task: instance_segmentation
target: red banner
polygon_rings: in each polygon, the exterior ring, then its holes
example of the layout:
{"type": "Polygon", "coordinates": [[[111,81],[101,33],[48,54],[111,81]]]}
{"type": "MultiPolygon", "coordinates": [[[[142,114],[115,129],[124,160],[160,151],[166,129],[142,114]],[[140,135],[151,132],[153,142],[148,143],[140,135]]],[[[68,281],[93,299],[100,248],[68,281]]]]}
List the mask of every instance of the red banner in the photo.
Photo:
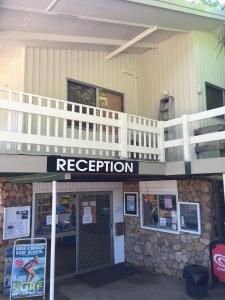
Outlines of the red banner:
{"type": "Polygon", "coordinates": [[[214,275],[220,282],[225,283],[225,244],[220,244],[218,243],[211,251],[212,262],[213,272],[214,275]]]}

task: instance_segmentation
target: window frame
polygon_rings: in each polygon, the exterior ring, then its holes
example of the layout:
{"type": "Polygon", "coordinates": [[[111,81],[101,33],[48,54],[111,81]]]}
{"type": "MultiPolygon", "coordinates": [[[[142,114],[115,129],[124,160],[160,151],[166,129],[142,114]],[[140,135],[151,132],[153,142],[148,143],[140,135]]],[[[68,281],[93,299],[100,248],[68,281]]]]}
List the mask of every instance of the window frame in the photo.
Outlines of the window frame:
{"type": "MultiPolygon", "coordinates": [[[[96,90],[96,106],[94,107],[100,108],[99,105],[98,97],[99,93],[99,89],[103,89],[106,93],[107,92],[118,95],[122,96],[122,114],[124,111],[124,107],[125,95],[124,93],[113,90],[103,87],[97,85],[89,84],[89,83],[77,80],[67,77],[66,80],[66,98],[69,103],[68,95],[68,87],[69,81],[75,83],[89,87],[97,89],[96,90]]],[[[78,103],[76,104],[84,105],[86,104],[83,104],[78,103]]]]}
{"type": "MultiPolygon", "coordinates": [[[[223,105],[218,107],[218,108],[221,107],[225,106],[225,88],[220,87],[209,82],[205,82],[205,93],[206,109],[207,111],[211,109],[208,109],[207,94],[207,87],[209,87],[222,92],[223,104],[223,105]]],[[[216,109],[215,107],[214,109],[216,109]]]]}
{"type": "Polygon", "coordinates": [[[184,232],[194,234],[201,235],[201,220],[200,203],[198,202],[178,202],[179,218],[179,230],[180,232],[184,232]],[[180,204],[190,205],[194,205],[197,206],[197,213],[198,227],[198,231],[189,230],[183,229],[181,228],[180,219],[181,216],[180,211],[180,204]]]}
{"type": "Polygon", "coordinates": [[[179,204],[178,197],[178,191],[175,192],[174,190],[168,191],[170,190],[160,191],[154,191],[152,190],[148,192],[141,192],[140,206],[141,228],[144,229],[161,232],[174,234],[178,234],[180,233],[179,231],[180,225],[179,223],[180,221],[178,209],[178,202],[179,204]],[[177,221],[177,230],[170,230],[161,228],[157,228],[146,226],[143,225],[143,219],[144,221],[143,212],[143,195],[172,195],[176,197],[176,201],[177,221]]]}

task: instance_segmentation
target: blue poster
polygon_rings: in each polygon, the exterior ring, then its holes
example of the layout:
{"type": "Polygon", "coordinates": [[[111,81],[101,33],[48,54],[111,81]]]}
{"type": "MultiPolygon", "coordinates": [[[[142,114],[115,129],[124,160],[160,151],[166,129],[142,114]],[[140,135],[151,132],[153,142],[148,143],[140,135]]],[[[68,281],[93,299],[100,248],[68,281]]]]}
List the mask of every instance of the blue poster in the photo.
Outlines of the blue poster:
{"type": "Polygon", "coordinates": [[[14,254],[12,272],[12,280],[11,293],[12,297],[43,296],[45,291],[45,281],[46,259],[46,244],[42,243],[43,244],[32,244],[16,245],[14,248],[14,254]]]}
{"type": "Polygon", "coordinates": [[[13,255],[13,247],[9,247],[5,248],[5,259],[4,276],[4,293],[5,295],[9,295],[10,294],[11,278],[12,271],[13,255]]]}
{"type": "Polygon", "coordinates": [[[136,211],[135,210],[135,196],[133,195],[127,195],[127,211],[132,212],[136,211]]]}

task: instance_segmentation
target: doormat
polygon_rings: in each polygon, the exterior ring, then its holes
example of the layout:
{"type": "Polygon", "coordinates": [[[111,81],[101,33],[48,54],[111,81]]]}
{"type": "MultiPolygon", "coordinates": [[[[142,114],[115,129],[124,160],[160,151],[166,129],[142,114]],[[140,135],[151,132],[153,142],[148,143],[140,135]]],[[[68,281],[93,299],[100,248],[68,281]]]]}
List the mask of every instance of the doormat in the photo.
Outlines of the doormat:
{"type": "Polygon", "coordinates": [[[76,276],[77,279],[82,282],[85,283],[91,287],[98,287],[106,285],[116,281],[122,280],[130,277],[136,274],[140,274],[141,270],[140,269],[130,265],[124,264],[118,264],[111,267],[83,274],[76,276]]]}

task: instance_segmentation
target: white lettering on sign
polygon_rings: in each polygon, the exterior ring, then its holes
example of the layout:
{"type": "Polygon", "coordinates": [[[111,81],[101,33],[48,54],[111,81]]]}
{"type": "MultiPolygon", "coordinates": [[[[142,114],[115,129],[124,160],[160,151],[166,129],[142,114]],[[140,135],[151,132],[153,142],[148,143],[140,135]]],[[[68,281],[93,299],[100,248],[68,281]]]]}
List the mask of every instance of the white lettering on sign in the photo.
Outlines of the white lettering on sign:
{"type": "Polygon", "coordinates": [[[56,170],[59,171],[66,171],[66,169],[64,167],[66,166],[66,162],[65,159],[57,159],[57,163],[56,170]]]}
{"type": "MultiPolygon", "coordinates": [[[[76,163],[76,168],[77,170],[83,172],[87,171],[87,167],[83,168],[80,167],[81,162],[82,163],[86,164],[88,163],[84,160],[78,160],[76,163]]],[[[76,169],[73,170],[74,172],[75,170],[76,169]]]]}
{"type": "Polygon", "coordinates": [[[224,256],[221,254],[215,254],[213,258],[214,259],[214,263],[215,261],[217,265],[218,264],[220,267],[225,268],[225,256],[224,256]]]}
{"type": "Polygon", "coordinates": [[[48,160],[48,171],[51,172],[57,171],[62,172],[75,172],[106,173],[138,173],[138,163],[130,161],[121,161],[92,159],[78,158],[69,158],[63,157],[65,158],[50,157],[48,160]]]}

